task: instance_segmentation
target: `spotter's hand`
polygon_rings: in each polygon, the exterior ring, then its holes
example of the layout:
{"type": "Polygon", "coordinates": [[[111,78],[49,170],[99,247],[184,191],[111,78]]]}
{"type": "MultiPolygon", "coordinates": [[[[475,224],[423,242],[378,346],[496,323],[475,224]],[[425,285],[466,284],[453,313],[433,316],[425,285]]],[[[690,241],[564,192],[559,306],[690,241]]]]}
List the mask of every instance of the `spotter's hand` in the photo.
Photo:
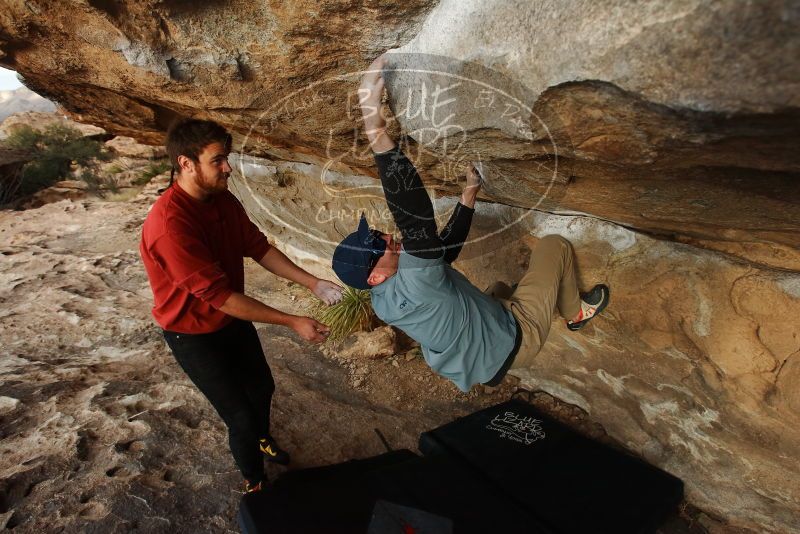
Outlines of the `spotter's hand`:
{"type": "Polygon", "coordinates": [[[341,301],[343,289],[338,285],[327,280],[319,279],[314,286],[313,291],[314,295],[328,305],[332,305],[341,301]]]}
{"type": "Polygon", "coordinates": [[[313,343],[320,343],[326,340],[331,330],[325,325],[311,318],[307,317],[297,316],[293,320],[290,326],[296,332],[304,339],[313,343]]]}

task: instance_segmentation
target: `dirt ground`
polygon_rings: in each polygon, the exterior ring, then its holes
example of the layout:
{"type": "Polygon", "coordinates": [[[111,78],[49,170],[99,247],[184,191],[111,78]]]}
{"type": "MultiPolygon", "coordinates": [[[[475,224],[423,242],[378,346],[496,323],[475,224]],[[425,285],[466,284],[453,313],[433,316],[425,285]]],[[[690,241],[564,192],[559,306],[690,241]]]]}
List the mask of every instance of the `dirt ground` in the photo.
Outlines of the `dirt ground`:
{"type": "MultiPolygon", "coordinates": [[[[175,363],[150,315],[151,293],[137,253],[140,228],[159,185],[155,182],[130,201],[112,202],[95,199],[57,202],[24,212],[0,211],[0,513],[0,527],[18,532],[234,532],[242,482],[228,451],[225,427],[175,363]]],[[[278,387],[273,403],[273,434],[293,456],[292,470],[384,453],[377,429],[393,448],[415,449],[419,433],[476,410],[509,399],[517,386],[512,376],[497,388],[476,387],[467,395],[433,373],[415,353],[349,361],[331,357],[284,328],[260,324],[258,330],[278,387]]],[[[287,283],[250,262],[247,267],[248,293],[277,308],[294,313],[307,313],[314,301],[306,289],[287,283]]],[[[579,410],[541,393],[531,396],[536,405],[597,439],[609,441],[604,431],[579,410]]],[[[659,532],[668,533],[733,532],[696,510],[685,507],[659,532]]],[[[272,479],[287,468],[268,466],[272,479]]]]}

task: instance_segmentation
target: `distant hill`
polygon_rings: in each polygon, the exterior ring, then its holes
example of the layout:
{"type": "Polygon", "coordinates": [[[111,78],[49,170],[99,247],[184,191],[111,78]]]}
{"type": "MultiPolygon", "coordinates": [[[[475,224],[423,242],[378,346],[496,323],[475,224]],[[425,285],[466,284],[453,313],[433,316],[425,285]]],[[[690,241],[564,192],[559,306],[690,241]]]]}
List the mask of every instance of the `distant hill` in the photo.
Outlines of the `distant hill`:
{"type": "Polygon", "coordinates": [[[29,126],[34,129],[41,131],[51,124],[58,123],[78,130],[85,136],[90,136],[104,140],[110,139],[113,135],[105,135],[106,133],[104,129],[91,125],[78,123],[56,112],[23,111],[6,118],[0,125],[0,140],[4,139],[16,129],[22,126],[29,126]]]}
{"type": "Polygon", "coordinates": [[[5,90],[0,92],[0,123],[9,116],[16,113],[28,111],[53,112],[56,110],[56,105],[52,102],[44,98],[25,87],[21,87],[13,91],[5,90]]]}

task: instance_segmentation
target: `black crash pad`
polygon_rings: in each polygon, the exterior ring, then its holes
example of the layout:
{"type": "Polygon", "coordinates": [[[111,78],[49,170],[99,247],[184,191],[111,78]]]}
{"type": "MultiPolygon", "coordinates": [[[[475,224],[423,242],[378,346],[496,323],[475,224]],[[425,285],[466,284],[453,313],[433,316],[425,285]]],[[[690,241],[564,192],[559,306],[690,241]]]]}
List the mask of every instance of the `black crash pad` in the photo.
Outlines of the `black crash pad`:
{"type": "Polygon", "coordinates": [[[541,413],[529,404],[513,400],[466,416],[422,435],[419,444],[420,451],[429,458],[444,457],[452,458],[487,484],[500,489],[501,493],[539,519],[553,531],[561,533],[609,533],[618,534],[651,532],[682,502],[683,484],[679,479],[630,455],[587,438],[541,413]]]}
{"type": "Polygon", "coordinates": [[[287,472],[260,492],[243,496],[239,513],[239,525],[245,534],[369,533],[402,534],[542,533],[553,534],[594,533],[641,534],[652,532],[683,498],[682,481],[625,453],[583,437],[523,402],[511,401],[475,413],[423,434],[418,445],[425,458],[403,449],[370,458],[322,467],[287,472]]]}
{"type": "Polygon", "coordinates": [[[480,534],[491,532],[539,534],[551,532],[540,527],[537,520],[489,486],[476,479],[447,457],[428,459],[403,450],[332,466],[289,472],[260,492],[243,496],[239,513],[239,524],[245,534],[367,533],[385,529],[387,509],[400,510],[414,510],[419,513],[409,515],[409,524],[395,523],[396,531],[389,530],[381,534],[447,534],[480,534]],[[452,524],[452,530],[442,529],[442,524],[452,524]],[[422,518],[420,523],[413,521],[415,517],[422,518]]]}

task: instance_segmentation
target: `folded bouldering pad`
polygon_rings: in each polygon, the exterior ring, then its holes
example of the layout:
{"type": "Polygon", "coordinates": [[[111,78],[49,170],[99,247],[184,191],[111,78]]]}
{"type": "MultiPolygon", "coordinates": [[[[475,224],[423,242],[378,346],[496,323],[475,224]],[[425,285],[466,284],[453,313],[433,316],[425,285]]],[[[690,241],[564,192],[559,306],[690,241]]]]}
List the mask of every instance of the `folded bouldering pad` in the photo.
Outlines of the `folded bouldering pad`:
{"type": "Polygon", "coordinates": [[[408,451],[395,451],[380,456],[329,466],[286,473],[260,492],[244,495],[239,512],[239,525],[246,534],[354,533],[409,534],[481,534],[489,532],[544,534],[551,531],[540,527],[537,520],[492,487],[485,484],[446,456],[431,459],[420,457],[408,451]]]}
{"type": "Polygon", "coordinates": [[[651,532],[682,502],[683,484],[679,479],[626,453],[580,435],[575,431],[543,414],[527,403],[513,400],[469,415],[421,435],[419,450],[429,458],[448,457],[534,516],[553,531],[561,533],[609,533],[618,534],[651,532]]]}
{"type": "Polygon", "coordinates": [[[238,519],[244,534],[366,533],[371,534],[466,534],[492,532],[538,534],[604,533],[641,534],[652,532],[678,506],[684,493],[681,480],[620,450],[588,439],[536,410],[532,405],[518,401],[510,401],[466,416],[421,435],[419,446],[424,458],[404,449],[369,458],[316,468],[289,471],[257,493],[243,496],[238,519]]]}

